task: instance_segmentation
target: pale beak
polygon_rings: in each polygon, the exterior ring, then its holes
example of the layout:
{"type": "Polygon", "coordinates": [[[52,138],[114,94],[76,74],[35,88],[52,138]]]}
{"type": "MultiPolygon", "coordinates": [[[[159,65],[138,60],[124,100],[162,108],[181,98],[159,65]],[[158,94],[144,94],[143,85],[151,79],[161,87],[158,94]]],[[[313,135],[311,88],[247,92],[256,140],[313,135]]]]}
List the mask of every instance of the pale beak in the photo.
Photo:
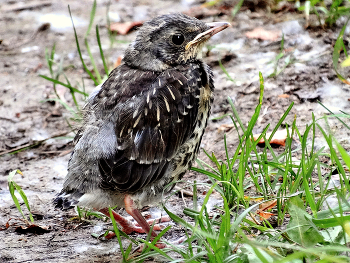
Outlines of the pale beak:
{"type": "Polygon", "coordinates": [[[230,23],[226,22],[215,22],[211,23],[207,23],[207,24],[210,28],[210,29],[204,32],[199,34],[191,41],[186,45],[185,49],[187,50],[193,45],[207,41],[210,38],[217,33],[225,29],[230,26],[231,26],[230,23]]]}

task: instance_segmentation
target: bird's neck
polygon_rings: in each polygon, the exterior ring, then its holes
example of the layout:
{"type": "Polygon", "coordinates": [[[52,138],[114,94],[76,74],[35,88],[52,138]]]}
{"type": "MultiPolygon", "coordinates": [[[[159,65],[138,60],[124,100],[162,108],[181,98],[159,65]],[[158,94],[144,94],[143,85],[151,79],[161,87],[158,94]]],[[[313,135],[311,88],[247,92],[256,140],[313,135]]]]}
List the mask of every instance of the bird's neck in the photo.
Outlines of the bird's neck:
{"type": "Polygon", "coordinates": [[[149,71],[162,72],[169,68],[170,68],[170,66],[159,59],[151,52],[147,52],[146,50],[136,50],[132,45],[130,46],[129,46],[125,52],[125,55],[123,59],[123,62],[127,65],[133,68],[137,68],[145,71],[149,71]]]}

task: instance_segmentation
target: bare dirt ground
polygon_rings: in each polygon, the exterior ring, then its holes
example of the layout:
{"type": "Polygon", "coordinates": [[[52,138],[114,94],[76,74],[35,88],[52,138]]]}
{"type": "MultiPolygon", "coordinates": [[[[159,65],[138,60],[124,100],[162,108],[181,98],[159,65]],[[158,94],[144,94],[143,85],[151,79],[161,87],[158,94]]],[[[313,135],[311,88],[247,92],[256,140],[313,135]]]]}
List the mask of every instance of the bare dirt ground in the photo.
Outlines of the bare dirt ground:
{"type": "MultiPolygon", "coordinates": [[[[70,6],[81,43],[88,25],[92,1],[19,1],[1,0],[0,12],[0,209],[0,262],[116,262],[120,258],[117,240],[102,241],[92,237],[92,233],[100,234],[112,226],[109,222],[93,219],[91,224],[83,224],[69,219],[76,215],[73,211],[64,212],[54,209],[51,201],[61,188],[66,171],[72,135],[65,119],[71,116],[60,104],[44,101],[54,97],[52,83],[40,78],[39,74],[50,76],[45,59],[45,48],[51,49],[56,42],[56,62],[63,60],[66,75],[73,84],[83,79],[88,93],[94,88],[94,84],[83,71],[79,59],[67,7],[70,6]],[[20,169],[24,176],[16,175],[15,180],[25,192],[32,208],[36,224],[47,227],[49,231],[40,235],[31,233],[21,234],[15,231],[17,226],[24,225],[8,191],[7,176],[13,169],[20,169]],[[5,153],[66,132],[66,138],[50,139],[39,145],[13,155],[5,153]],[[50,22],[50,27],[42,26],[50,22]],[[6,228],[7,221],[10,226],[6,228]]],[[[229,17],[230,9],[224,8],[200,15],[206,21],[230,21],[233,26],[214,37],[210,43],[210,48],[204,51],[204,59],[214,70],[216,89],[212,117],[218,117],[230,112],[230,106],[227,100],[228,96],[232,99],[244,124],[249,121],[258,102],[259,91],[258,78],[260,70],[265,78],[265,92],[262,112],[253,133],[260,133],[269,122],[273,128],[292,101],[296,103],[284,123],[290,125],[296,116],[298,126],[302,132],[306,124],[310,123],[312,111],[318,119],[327,113],[317,102],[319,100],[336,114],[341,110],[350,113],[350,89],[338,79],[333,69],[332,62],[333,47],[344,20],[340,19],[338,25],[331,29],[323,29],[319,27],[304,28],[305,20],[301,14],[281,11],[274,15],[264,10],[251,10],[244,6],[239,14],[231,22],[229,17]],[[283,67],[285,58],[289,56],[295,60],[275,78],[267,78],[274,70],[274,60],[280,51],[282,31],[284,35],[284,56],[279,68],[283,67]],[[262,28],[277,35],[274,40],[261,40],[247,37],[246,33],[258,28],[262,28]],[[219,59],[235,81],[230,81],[218,65],[219,59]]],[[[199,1],[120,1],[111,1],[110,12],[111,21],[143,21],[158,15],[175,11],[194,13],[193,4],[199,6],[199,1]]],[[[125,36],[118,35],[113,49],[109,49],[109,40],[106,28],[106,6],[109,1],[98,1],[95,23],[99,24],[103,46],[110,63],[114,63],[135,36],[135,31],[125,36]]],[[[224,158],[223,132],[218,132],[218,128],[231,122],[228,117],[217,121],[210,121],[201,146],[209,152],[214,151],[218,158],[224,158]]],[[[343,128],[341,123],[333,119],[328,123],[345,149],[350,150],[349,131],[343,128]]],[[[167,203],[177,215],[182,216],[183,207],[191,202],[189,197],[182,199],[175,195],[167,203]]],[[[239,140],[234,130],[227,131],[228,148],[233,152],[239,140]]],[[[184,234],[180,227],[170,223],[173,227],[164,238],[171,241],[184,234]]],[[[207,180],[204,176],[189,172],[183,180],[190,182],[207,180]]],[[[93,30],[90,46],[96,59],[98,58],[98,49],[93,30]]],[[[158,208],[145,209],[153,218],[162,213],[158,208]]],[[[318,135],[316,148],[326,145],[318,135]]],[[[72,105],[72,99],[67,91],[64,98],[72,105]]],[[[59,87],[60,92],[64,92],[65,88],[59,87]]],[[[98,60],[98,65],[102,70],[102,64],[98,60]]],[[[200,158],[205,159],[205,155],[201,153],[200,158]]],[[[206,189],[199,188],[200,193],[206,189]]]]}

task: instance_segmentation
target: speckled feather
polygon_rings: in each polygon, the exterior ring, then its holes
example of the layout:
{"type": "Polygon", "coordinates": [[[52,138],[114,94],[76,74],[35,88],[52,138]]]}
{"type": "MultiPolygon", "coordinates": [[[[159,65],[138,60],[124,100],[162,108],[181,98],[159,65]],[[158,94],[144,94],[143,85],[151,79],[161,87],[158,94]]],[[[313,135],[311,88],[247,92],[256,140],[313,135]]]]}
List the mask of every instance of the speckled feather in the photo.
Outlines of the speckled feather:
{"type": "MultiPolygon", "coordinates": [[[[139,208],[159,200],[159,195],[170,182],[179,180],[190,167],[198,152],[202,136],[208,120],[214,87],[210,68],[191,54],[180,62],[171,56],[157,61],[156,66],[151,64],[145,68],[140,61],[130,60],[130,56],[136,45],[132,44],[126,52],[126,58],[121,65],[112,71],[108,79],[99,90],[92,93],[85,108],[84,122],[74,141],[76,146],[68,164],[68,175],[65,181],[62,191],[55,200],[57,207],[68,208],[76,204],[97,209],[116,205],[123,206],[122,195],[131,194],[139,208]]],[[[195,24],[195,28],[189,34],[195,35],[202,31],[207,29],[203,22],[184,16],[195,24]]],[[[155,27],[156,21],[145,25],[145,31],[148,26],[155,27]]],[[[156,57],[164,58],[165,55],[156,54],[156,57]]]]}

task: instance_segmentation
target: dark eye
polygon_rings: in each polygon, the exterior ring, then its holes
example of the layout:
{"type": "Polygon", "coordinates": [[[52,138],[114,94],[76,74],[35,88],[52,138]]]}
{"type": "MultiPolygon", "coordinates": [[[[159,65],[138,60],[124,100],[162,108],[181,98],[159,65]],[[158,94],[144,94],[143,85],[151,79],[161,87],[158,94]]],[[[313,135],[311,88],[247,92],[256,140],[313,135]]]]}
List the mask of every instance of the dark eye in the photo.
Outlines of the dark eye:
{"type": "Polygon", "coordinates": [[[183,35],[181,34],[176,34],[172,36],[172,42],[176,45],[181,45],[184,41],[185,39],[183,35]]]}

